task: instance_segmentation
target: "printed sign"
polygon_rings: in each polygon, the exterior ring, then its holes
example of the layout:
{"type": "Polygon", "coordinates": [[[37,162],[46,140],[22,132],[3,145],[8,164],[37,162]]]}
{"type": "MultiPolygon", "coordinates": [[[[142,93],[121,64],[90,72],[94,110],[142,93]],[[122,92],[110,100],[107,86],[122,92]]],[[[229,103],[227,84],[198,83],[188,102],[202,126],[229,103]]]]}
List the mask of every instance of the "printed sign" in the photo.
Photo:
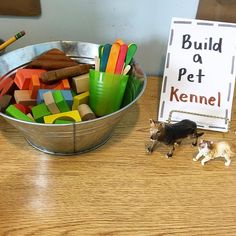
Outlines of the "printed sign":
{"type": "Polygon", "coordinates": [[[196,122],[199,128],[227,132],[228,130],[228,122],[230,121],[234,90],[236,70],[236,24],[212,21],[194,20],[177,18],[173,18],[172,21],[168,45],[160,102],[158,120],[165,122],[169,120],[173,122],[179,121],[183,119],[190,119],[196,122]]]}

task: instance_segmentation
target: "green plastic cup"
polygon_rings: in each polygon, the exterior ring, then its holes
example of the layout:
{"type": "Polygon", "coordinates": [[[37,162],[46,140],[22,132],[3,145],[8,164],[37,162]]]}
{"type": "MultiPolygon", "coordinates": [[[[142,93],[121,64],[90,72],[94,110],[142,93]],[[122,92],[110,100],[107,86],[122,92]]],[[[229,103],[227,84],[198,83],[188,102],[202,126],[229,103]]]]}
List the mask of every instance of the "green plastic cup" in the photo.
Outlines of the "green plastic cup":
{"type": "Polygon", "coordinates": [[[127,75],[114,74],[110,73],[101,72],[90,69],[89,76],[89,106],[98,117],[104,116],[114,112],[120,109],[122,102],[127,83],[129,76],[127,75]]]}

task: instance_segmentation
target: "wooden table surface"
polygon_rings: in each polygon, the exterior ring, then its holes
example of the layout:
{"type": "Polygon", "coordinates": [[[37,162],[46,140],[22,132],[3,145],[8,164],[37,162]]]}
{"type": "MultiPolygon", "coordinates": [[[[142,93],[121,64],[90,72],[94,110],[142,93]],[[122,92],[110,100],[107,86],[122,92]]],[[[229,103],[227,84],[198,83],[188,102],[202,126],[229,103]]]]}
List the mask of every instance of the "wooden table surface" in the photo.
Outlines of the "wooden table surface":
{"type": "MultiPolygon", "coordinates": [[[[225,235],[236,235],[236,159],[232,161],[232,165],[227,168],[221,159],[209,162],[204,167],[198,162],[193,162],[192,158],[196,155],[197,149],[192,147],[187,140],[178,148],[172,160],[165,158],[167,146],[161,145],[149,156],[145,151],[145,145],[149,139],[149,118],[157,118],[158,101],[161,78],[149,77],[147,88],[144,94],[134,107],[123,117],[110,140],[104,145],[96,150],[78,156],[62,157],[45,154],[31,147],[17,130],[1,119],[0,128],[0,164],[0,235],[10,236],[33,235],[132,235],[225,235]]],[[[230,132],[224,133],[205,131],[205,137],[214,140],[224,140],[235,143],[236,117],[236,102],[234,102],[233,115],[230,132]]]]}

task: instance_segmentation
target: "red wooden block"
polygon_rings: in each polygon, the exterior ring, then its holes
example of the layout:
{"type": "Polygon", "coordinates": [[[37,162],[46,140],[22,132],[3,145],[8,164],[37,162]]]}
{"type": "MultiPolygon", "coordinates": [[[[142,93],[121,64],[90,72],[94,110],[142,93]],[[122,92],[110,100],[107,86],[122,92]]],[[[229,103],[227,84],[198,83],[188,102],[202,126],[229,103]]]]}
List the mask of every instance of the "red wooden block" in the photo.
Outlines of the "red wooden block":
{"type": "Polygon", "coordinates": [[[1,96],[5,94],[9,94],[13,92],[16,88],[16,87],[12,78],[10,77],[6,78],[5,78],[0,81],[0,94],[1,96]]]}
{"type": "Polygon", "coordinates": [[[17,103],[19,104],[14,104],[14,106],[25,114],[27,114],[31,112],[31,110],[26,106],[22,104],[21,104],[17,103]]]}
{"type": "Polygon", "coordinates": [[[38,69],[18,69],[16,73],[14,81],[18,88],[24,90],[28,90],[29,88],[30,81],[33,75],[38,75],[40,79],[42,74],[42,73],[46,72],[46,70],[38,69]]]}

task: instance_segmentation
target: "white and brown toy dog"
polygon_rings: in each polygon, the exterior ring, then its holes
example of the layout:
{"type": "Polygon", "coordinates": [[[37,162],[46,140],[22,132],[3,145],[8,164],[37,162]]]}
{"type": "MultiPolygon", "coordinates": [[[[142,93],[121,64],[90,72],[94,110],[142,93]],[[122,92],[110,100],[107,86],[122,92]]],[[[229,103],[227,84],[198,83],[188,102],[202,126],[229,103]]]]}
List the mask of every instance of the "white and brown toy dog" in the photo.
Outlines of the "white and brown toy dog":
{"type": "Polygon", "coordinates": [[[216,158],[221,157],[225,158],[225,166],[229,166],[231,163],[231,157],[234,153],[231,150],[230,145],[226,142],[218,142],[214,143],[213,141],[203,140],[201,140],[198,145],[198,148],[199,152],[195,158],[193,158],[194,161],[198,161],[201,157],[205,157],[201,160],[201,164],[203,165],[207,162],[211,160],[216,158]]]}

